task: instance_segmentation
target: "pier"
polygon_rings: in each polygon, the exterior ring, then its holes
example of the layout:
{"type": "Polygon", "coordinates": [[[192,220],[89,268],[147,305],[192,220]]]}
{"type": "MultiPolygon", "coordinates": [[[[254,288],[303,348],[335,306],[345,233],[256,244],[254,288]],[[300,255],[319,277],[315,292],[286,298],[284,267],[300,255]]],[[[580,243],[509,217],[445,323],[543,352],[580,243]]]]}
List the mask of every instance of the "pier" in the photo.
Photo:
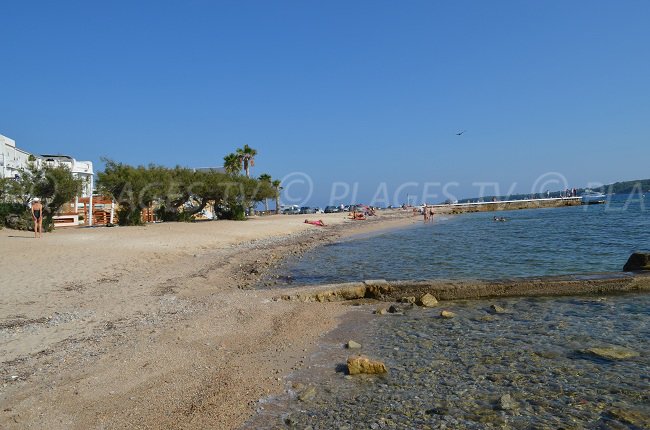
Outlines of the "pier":
{"type": "Polygon", "coordinates": [[[435,214],[456,214],[478,212],[500,211],[509,210],[551,208],[570,206],[578,206],[582,204],[582,197],[567,197],[565,198],[547,198],[533,199],[511,200],[484,202],[460,203],[450,204],[432,205],[435,214]]]}

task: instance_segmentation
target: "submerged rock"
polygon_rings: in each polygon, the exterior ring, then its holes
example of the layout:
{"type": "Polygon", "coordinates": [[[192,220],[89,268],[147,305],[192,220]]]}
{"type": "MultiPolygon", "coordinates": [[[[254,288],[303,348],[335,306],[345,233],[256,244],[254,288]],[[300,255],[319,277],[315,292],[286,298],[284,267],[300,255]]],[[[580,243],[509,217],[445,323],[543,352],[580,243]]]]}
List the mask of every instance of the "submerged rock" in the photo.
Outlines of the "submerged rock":
{"type": "Polygon", "coordinates": [[[640,411],[635,411],[627,409],[618,408],[614,408],[607,411],[611,417],[623,423],[634,426],[640,428],[650,428],[650,415],[647,414],[640,411]]]}
{"type": "Polygon", "coordinates": [[[500,397],[498,404],[498,409],[506,411],[507,410],[511,410],[516,408],[517,406],[516,402],[513,400],[510,394],[505,394],[500,397]]]}
{"type": "Polygon", "coordinates": [[[618,346],[607,346],[603,347],[594,347],[586,349],[584,352],[590,355],[609,360],[623,360],[638,357],[639,353],[633,350],[626,348],[618,346]]]}
{"type": "Polygon", "coordinates": [[[383,315],[385,315],[388,311],[384,308],[379,308],[374,311],[374,314],[383,315]]]}
{"type": "Polygon", "coordinates": [[[428,293],[419,298],[418,303],[418,304],[425,307],[434,307],[438,305],[438,302],[436,298],[432,295],[428,293]]]}
{"type": "Polygon", "coordinates": [[[624,266],[623,270],[627,272],[631,271],[650,270],[650,253],[635,252],[630,256],[628,260],[624,266]]]}
{"type": "Polygon", "coordinates": [[[388,308],[388,312],[391,313],[395,314],[396,313],[401,313],[401,309],[397,306],[396,305],[392,305],[388,308]]]}
{"type": "Polygon", "coordinates": [[[371,360],[365,356],[360,355],[356,356],[352,356],[348,357],[347,362],[348,371],[350,375],[363,374],[382,374],[387,372],[387,368],[383,362],[379,361],[371,360]]]}
{"type": "Polygon", "coordinates": [[[408,303],[412,304],[416,303],[416,297],[412,296],[408,296],[410,297],[402,297],[400,300],[400,302],[404,303],[408,303]]]}
{"type": "Polygon", "coordinates": [[[440,316],[441,318],[448,319],[454,318],[456,315],[455,313],[451,311],[443,310],[442,312],[441,310],[440,316]]]}
{"type": "Polygon", "coordinates": [[[394,304],[389,307],[388,310],[389,313],[398,314],[402,314],[406,311],[411,309],[414,307],[413,303],[408,303],[401,306],[398,306],[394,304]]]}
{"type": "Polygon", "coordinates": [[[498,305],[494,304],[493,303],[490,307],[490,312],[494,314],[502,314],[506,312],[506,310],[502,307],[498,305]]]}
{"type": "Polygon", "coordinates": [[[313,399],[316,395],[316,388],[312,386],[305,388],[298,396],[298,400],[305,402],[313,399]]]}

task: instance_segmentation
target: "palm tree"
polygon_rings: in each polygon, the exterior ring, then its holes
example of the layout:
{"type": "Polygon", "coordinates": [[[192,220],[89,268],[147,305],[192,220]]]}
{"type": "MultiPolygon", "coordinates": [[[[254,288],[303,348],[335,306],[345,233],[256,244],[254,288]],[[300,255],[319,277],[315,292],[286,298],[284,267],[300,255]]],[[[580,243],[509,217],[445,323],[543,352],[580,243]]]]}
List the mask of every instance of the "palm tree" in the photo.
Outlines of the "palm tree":
{"type": "Polygon", "coordinates": [[[237,148],[236,154],[240,159],[243,164],[243,168],[247,177],[250,177],[250,167],[254,166],[254,157],[257,155],[257,151],[246,144],[243,148],[237,148]]]}
{"type": "Polygon", "coordinates": [[[275,191],[275,194],[276,214],[279,214],[280,208],[280,190],[282,190],[281,184],[281,180],[275,180],[271,183],[275,191]]]}
{"type": "MultiPolygon", "coordinates": [[[[259,181],[265,182],[271,184],[272,182],[272,178],[268,173],[267,175],[266,173],[259,176],[259,181]]],[[[268,215],[269,209],[268,198],[265,198],[264,201],[265,209],[265,213],[267,213],[268,215]]]]}
{"type": "Polygon", "coordinates": [[[242,165],[242,161],[239,155],[235,153],[231,153],[224,157],[224,168],[228,174],[237,175],[241,170],[242,165]]]}

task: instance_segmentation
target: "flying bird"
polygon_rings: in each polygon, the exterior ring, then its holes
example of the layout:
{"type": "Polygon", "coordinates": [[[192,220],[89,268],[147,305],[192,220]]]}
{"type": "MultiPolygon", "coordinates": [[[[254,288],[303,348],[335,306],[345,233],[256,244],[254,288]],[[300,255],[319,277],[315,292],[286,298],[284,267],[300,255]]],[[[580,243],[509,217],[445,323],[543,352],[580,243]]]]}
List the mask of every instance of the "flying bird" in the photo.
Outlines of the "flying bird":
{"type": "Polygon", "coordinates": [[[465,133],[465,130],[461,131],[455,134],[458,136],[460,136],[465,133]]]}

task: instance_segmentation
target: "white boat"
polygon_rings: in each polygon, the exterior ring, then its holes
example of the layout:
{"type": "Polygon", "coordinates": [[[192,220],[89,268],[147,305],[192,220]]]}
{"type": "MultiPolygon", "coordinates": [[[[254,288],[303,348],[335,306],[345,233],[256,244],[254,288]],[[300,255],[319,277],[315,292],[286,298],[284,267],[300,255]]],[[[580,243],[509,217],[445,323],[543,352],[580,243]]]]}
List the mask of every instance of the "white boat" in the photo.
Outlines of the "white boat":
{"type": "Polygon", "coordinates": [[[582,197],[582,204],[598,204],[605,203],[607,198],[605,194],[592,191],[593,190],[585,190],[581,197],[582,197]]]}

